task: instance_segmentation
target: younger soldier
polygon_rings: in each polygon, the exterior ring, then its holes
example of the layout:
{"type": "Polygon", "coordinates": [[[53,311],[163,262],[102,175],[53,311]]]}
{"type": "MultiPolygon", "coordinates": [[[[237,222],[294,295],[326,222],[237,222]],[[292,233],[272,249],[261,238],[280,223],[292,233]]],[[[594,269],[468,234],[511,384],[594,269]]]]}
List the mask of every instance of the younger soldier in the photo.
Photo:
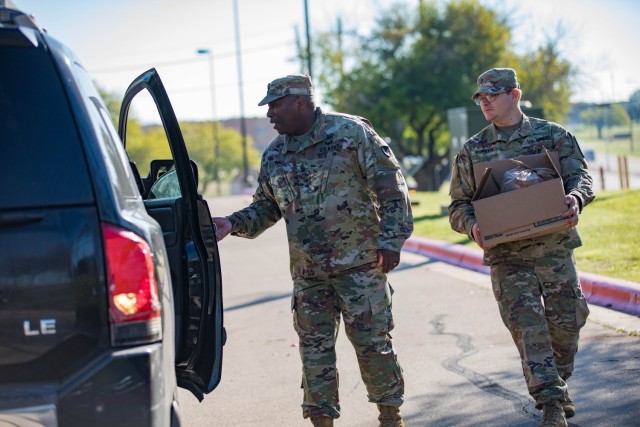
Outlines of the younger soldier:
{"type": "Polygon", "coordinates": [[[575,226],[580,212],[594,197],[591,178],[587,172],[587,164],[575,138],[558,124],[524,115],[519,105],[522,94],[515,71],[509,68],[495,68],[487,71],[479,76],[473,98],[490,124],[467,141],[454,160],[450,190],[449,220],[453,230],[466,234],[484,249],[484,263],[490,266],[492,286],[502,319],[512,336],[520,355],[524,374],[529,392],[536,402],[536,407],[544,411],[541,426],[567,426],[566,418],[575,415],[575,406],[569,395],[566,380],[572,375],[580,328],[585,324],[589,311],[578,278],[572,250],[582,245],[575,226]],[[545,149],[558,152],[568,211],[563,214],[568,228],[564,231],[537,237],[491,246],[483,242],[471,202],[476,186],[473,173],[474,163],[541,153],[545,149]]]}
{"type": "Polygon", "coordinates": [[[257,189],[249,206],[226,217],[213,218],[219,241],[229,234],[252,239],[284,217],[286,225],[293,282],[292,304],[294,327],[298,335],[303,371],[303,418],[310,418],[314,426],[331,426],[340,413],[335,345],[341,314],[344,321],[346,333],[355,349],[362,377],[370,400],[378,405],[380,426],[404,426],[399,408],[403,402],[404,380],[389,333],[394,328],[391,307],[391,290],[386,275],[399,264],[401,247],[414,229],[406,184],[397,161],[390,148],[377,134],[366,119],[339,113],[325,113],[314,106],[312,82],[307,75],[290,75],[272,81],[260,105],[268,104],[267,116],[279,134],[263,153],[257,189]]]}

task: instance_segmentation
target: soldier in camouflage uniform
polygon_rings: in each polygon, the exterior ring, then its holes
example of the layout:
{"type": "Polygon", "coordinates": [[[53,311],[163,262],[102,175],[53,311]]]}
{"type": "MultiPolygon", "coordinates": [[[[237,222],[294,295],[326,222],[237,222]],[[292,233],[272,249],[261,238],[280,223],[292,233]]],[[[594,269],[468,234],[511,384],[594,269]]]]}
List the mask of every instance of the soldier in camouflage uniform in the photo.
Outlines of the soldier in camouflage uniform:
{"type": "Polygon", "coordinates": [[[353,345],[370,401],[378,404],[380,426],[404,426],[398,407],[403,403],[404,379],[389,333],[393,327],[391,304],[392,290],[386,274],[398,265],[402,246],[413,230],[412,216],[406,183],[391,148],[379,137],[366,119],[339,113],[325,113],[314,105],[311,79],[304,75],[290,75],[270,82],[266,96],[258,105],[269,105],[267,115],[279,134],[263,153],[257,189],[249,206],[226,217],[214,218],[218,240],[230,234],[253,239],[284,217],[286,225],[290,258],[290,269],[294,284],[292,302],[294,327],[298,335],[303,369],[303,416],[319,426],[331,426],[340,413],[335,345],[341,314],[344,321],[346,334],[353,345]]]}
{"type": "Polygon", "coordinates": [[[542,426],[566,426],[566,418],[575,415],[575,405],[569,396],[566,381],[572,375],[580,328],[585,324],[589,311],[577,276],[573,250],[582,244],[576,228],[580,211],[594,199],[592,179],[587,172],[587,164],[575,138],[558,124],[524,115],[518,105],[522,94],[514,69],[499,68],[486,71],[477,80],[478,88],[473,97],[490,124],[467,141],[455,158],[450,188],[449,220],[453,230],[464,233],[484,249],[484,263],[490,267],[493,290],[503,322],[509,330],[519,352],[529,393],[535,400],[537,409],[544,409],[542,426]],[[490,246],[482,240],[471,201],[476,188],[472,166],[476,163],[541,153],[545,149],[558,152],[568,209],[564,214],[567,229],[556,233],[490,246]]]}

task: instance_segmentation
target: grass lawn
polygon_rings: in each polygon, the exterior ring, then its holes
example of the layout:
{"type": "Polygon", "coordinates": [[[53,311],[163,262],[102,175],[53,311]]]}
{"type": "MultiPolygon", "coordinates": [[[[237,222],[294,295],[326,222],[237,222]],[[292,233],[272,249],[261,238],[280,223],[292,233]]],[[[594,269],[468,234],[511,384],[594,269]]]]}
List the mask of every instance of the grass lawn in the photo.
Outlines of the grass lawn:
{"type": "MultiPolygon", "coordinates": [[[[615,192],[599,192],[596,198],[581,214],[578,226],[584,245],[575,251],[578,270],[640,283],[640,245],[638,241],[640,234],[640,189],[615,192]]],[[[446,210],[449,203],[448,188],[447,184],[438,192],[413,192],[411,196],[412,202],[417,203],[413,205],[414,223],[414,235],[465,245],[474,248],[479,248],[464,235],[451,231],[446,210]]]]}

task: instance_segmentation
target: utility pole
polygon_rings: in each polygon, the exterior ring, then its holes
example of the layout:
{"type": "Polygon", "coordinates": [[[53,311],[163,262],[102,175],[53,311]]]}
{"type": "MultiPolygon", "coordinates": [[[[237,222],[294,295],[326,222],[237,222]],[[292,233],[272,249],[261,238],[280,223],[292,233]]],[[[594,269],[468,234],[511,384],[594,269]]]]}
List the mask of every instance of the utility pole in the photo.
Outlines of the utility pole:
{"type": "Polygon", "coordinates": [[[207,55],[208,57],[210,80],[210,87],[212,123],[212,132],[214,148],[214,180],[216,184],[216,189],[217,195],[221,195],[220,170],[220,145],[218,131],[217,116],[217,112],[215,92],[215,80],[214,61],[213,50],[211,49],[202,48],[197,50],[197,53],[203,55],[207,55]]]}
{"type": "Polygon", "coordinates": [[[308,73],[309,77],[313,79],[312,66],[311,42],[310,31],[309,19],[308,4],[308,0],[304,0],[305,22],[306,31],[307,47],[307,63],[308,73]]]}
{"type": "Polygon", "coordinates": [[[239,92],[240,118],[240,127],[242,139],[243,169],[243,186],[248,187],[248,162],[247,151],[246,130],[246,126],[244,108],[243,79],[240,36],[239,24],[238,1],[234,0],[235,35],[236,39],[236,48],[237,68],[239,92]]]}

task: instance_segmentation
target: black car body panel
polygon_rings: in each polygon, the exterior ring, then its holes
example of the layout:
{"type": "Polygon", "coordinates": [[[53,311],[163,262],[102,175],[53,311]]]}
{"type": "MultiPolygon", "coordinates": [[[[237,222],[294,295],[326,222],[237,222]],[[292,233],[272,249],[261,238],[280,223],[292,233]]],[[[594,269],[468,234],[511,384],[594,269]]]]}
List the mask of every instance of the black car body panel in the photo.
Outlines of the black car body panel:
{"type": "MultiPolygon", "coordinates": [[[[131,86],[162,94],[156,99],[173,155],[171,159],[180,187],[178,196],[144,200],[137,184],[138,179],[106,107],[86,70],[70,50],[38,28],[26,15],[5,6],[5,1],[0,1],[0,139],[5,167],[0,169],[0,421],[21,425],[25,419],[52,426],[99,425],[167,426],[180,424],[176,409],[177,385],[191,390],[200,400],[220,382],[224,336],[219,255],[207,204],[197,192],[197,169],[189,157],[170,103],[155,70],[151,70],[153,87],[134,82],[131,86]],[[114,327],[113,309],[121,304],[110,294],[117,285],[109,259],[106,229],[119,230],[149,250],[151,290],[158,286],[153,318],[114,327]],[[140,325],[149,327],[155,333],[128,340],[129,335],[115,336],[123,331],[135,335],[141,332],[140,325]]],[[[126,127],[128,104],[138,88],[128,92],[121,121],[126,127]]]]}

